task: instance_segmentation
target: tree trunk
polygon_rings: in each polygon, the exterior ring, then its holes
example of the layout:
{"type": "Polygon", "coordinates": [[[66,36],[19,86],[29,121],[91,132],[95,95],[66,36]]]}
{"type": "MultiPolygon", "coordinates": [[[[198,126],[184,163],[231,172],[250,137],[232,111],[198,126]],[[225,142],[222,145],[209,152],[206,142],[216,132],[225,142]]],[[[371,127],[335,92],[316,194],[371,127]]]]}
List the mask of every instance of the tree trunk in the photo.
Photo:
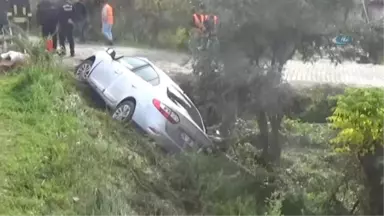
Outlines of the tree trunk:
{"type": "Polygon", "coordinates": [[[269,155],[270,153],[271,158],[270,158],[272,162],[276,162],[278,163],[280,161],[282,149],[280,141],[280,132],[281,128],[282,116],[277,114],[269,117],[271,125],[271,139],[269,140],[270,150],[269,155]]]}
{"type": "Polygon", "coordinates": [[[259,140],[261,142],[263,151],[262,152],[262,158],[266,161],[268,160],[269,152],[269,132],[267,116],[265,112],[264,111],[260,111],[257,116],[257,121],[259,128],[260,131],[259,140]]]}
{"type": "Polygon", "coordinates": [[[236,121],[237,117],[237,110],[238,106],[237,101],[237,97],[235,96],[232,100],[228,99],[230,100],[223,99],[222,107],[224,108],[222,112],[222,123],[220,127],[220,132],[222,136],[226,137],[230,136],[231,132],[232,129],[236,121]]]}
{"type": "Polygon", "coordinates": [[[383,148],[381,147],[376,149],[375,153],[370,153],[363,156],[359,156],[359,159],[365,174],[365,185],[369,195],[368,205],[369,207],[369,212],[365,212],[365,214],[374,215],[383,215],[383,185],[381,183],[383,176],[383,165],[379,163],[380,158],[382,161],[383,153],[383,148]]]}

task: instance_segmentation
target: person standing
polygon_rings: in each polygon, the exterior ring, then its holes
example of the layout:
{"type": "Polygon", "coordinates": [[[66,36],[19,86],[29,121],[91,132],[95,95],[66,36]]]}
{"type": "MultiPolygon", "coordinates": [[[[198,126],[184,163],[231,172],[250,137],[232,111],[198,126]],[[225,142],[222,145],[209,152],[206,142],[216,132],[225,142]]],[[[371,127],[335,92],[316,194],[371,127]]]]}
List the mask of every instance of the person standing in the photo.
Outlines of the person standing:
{"type": "MultiPolygon", "coordinates": [[[[193,8],[192,13],[192,18],[191,22],[192,26],[192,39],[195,43],[194,46],[195,46],[199,49],[202,47],[205,29],[205,25],[204,24],[206,15],[204,14],[205,10],[205,5],[202,3],[200,3],[198,8],[193,8]]],[[[196,47],[191,48],[194,50],[195,48],[196,47]]]]}
{"type": "Polygon", "coordinates": [[[102,0],[103,4],[101,15],[102,21],[102,32],[108,41],[108,42],[109,45],[113,45],[113,42],[112,27],[114,23],[113,10],[113,9],[108,2],[108,0],[102,0]]]}
{"type": "Polygon", "coordinates": [[[42,0],[37,4],[37,9],[36,16],[38,24],[41,26],[42,35],[45,40],[49,39],[47,38],[52,36],[53,48],[55,51],[57,48],[57,36],[58,12],[58,8],[56,4],[51,1],[53,0],[42,0]]]}
{"type": "Polygon", "coordinates": [[[75,47],[74,43],[73,32],[75,16],[75,12],[74,7],[71,0],[65,0],[65,2],[59,9],[58,19],[59,27],[59,39],[62,52],[61,54],[64,55],[66,54],[65,42],[67,39],[69,44],[70,50],[70,54],[72,58],[75,54],[75,47]]]}
{"type": "Polygon", "coordinates": [[[88,12],[83,0],[78,0],[74,5],[76,16],[75,25],[76,29],[76,33],[77,33],[81,42],[85,42],[85,34],[88,27],[88,12]]]}

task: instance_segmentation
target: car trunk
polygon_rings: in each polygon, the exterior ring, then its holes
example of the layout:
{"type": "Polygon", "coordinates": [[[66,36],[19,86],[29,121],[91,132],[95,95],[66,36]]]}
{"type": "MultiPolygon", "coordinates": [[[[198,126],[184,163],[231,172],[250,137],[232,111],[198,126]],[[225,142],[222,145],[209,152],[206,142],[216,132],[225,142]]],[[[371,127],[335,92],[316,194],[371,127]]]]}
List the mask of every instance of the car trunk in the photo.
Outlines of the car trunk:
{"type": "Polygon", "coordinates": [[[178,107],[185,111],[185,114],[183,111],[183,114],[188,116],[196,125],[201,130],[205,132],[205,128],[200,114],[199,112],[191,100],[183,93],[178,89],[175,87],[168,87],[167,90],[167,97],[178,107]]]}
{"type": "Polygon", "coordinates": [[[166,130],[168,135],[179,144],[182,149],[192,148],[199,147],[208,147],[212,145],[211,141],[206,134],[204,126],[199,112],[190,99],[181,91],[176,87],[167,87],[167,96],[173,103],[179,109],[173,109],[179,116],[180,121],[178,124],[174,124],[168,123],[166,126],[166,130]]]}
{"type": "Polygon", "coordinates": [[[179,118],[180,120],[178,124],[167,123],[165,128],[168,135],[178,144],[181,149],[191,149],[205,147],[211,147],[212,143],[206,134],[196,126],[196,124],[184,115],[180,115],[180,111],[174,111],[179,114],[179,118]]]}

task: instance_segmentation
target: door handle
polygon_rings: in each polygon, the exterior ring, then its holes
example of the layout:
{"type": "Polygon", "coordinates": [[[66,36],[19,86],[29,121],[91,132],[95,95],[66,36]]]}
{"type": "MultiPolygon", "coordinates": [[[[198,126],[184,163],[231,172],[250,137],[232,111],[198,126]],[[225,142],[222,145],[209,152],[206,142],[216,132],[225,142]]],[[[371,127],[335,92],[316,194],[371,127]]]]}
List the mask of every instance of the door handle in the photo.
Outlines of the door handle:
{"type": "Polygon", "coordinates": [[[135,88],[136,88],[136,86],[132,84],[132,87],[135,88]]]}
{"type": "Polygon", "coordinates": [[[117,70],[113,71],[117,74],[121,74],[121,71],[117,70]]]}

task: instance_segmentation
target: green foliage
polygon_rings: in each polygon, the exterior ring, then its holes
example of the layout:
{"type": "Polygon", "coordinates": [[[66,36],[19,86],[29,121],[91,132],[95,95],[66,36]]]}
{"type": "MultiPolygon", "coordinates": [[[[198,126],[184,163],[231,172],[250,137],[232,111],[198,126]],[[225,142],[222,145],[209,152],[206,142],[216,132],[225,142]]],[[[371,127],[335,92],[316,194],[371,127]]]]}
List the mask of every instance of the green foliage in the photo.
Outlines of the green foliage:
{"type": "Polygon", "coordinates": [[[178,27],[175,32],[171,30],[165,31],[160,32],[159,36],[158,37],[158,41],[159,45],[169,48],[182,50],[186,50],[188,41],[188,31],[187,29],[182,27],[178,27]]]}
{"type": "Polygon", "coordinates": [[[356,196],[355,190],[356,182],[343,182],[344,172],[341,167],[347,162],[344,157],[337,156],[331,151],[296,148],[290,148],[283,156],[285,165],[280,169],[276,168],[273,172],[269,172],[257,164],[246,166],[249,170],[240,167],[239,163],[245,165],[244,161],[252,158],[242,158],[237,164],[223,156],[183,155],[166,159],[157,160],[156,171],[162,174],[146,173],[137,170],[140,174],[140,185],[145,185],[144,189],[148,192],[153,191],[163,200],[167,200],[174,204],[174,209],[184,209],[186,213],[204,215],[208,214],[223,215],[306,215],[313,214],[324,215],[333,214],[344,215],[348,213],[346,209],[350,207],[356,196]],[[336,202],[331,198],[334,192],[337,196],[336,202]],[[330,161],[330,157],[335,158],[330,161]]]}
{"type": "Polygon", "coordinates": [[[314,148],[318,147],[324,149],[331,139],[335,136],[335,132],[332,130],[328,124],[317,124],[302,122],[299,120],[284,119],[286,120],[283,123],[283,129],[284,127],[283,133],[287,139],[289,145],[301,146],[304,148],[314,148]]]}
{"type": "Polygon", "coordinates": [[[263,215],[282,215],[283,200],[283,196],[280,194],[276,192],[272,194],[271,198],[268,199],[269,206],[268,211],[263,215]]]}
{"type": "Polygon", "coordinates": [[[309,88],[304,88],[299,91],[299,101],[298,101],[300,109],[298,110],[299,112],[290,117],[299,118],[302,121],[312,123],[326,123],[328,117],[332,115],[334,108],[336,105],[336,101],[333,96],[339,95],[339,94],[343,93],[344,89],[343,87],[326,85],[320,85],[309,88]]]}
{"type": "Polygon", "coordinates": [[[345,93],[337,97],[337,105],[333,114],[329,119],[333,128],[339,130],[337,137],[333,140],[334,146],[337,151],[344,151],[356,153],[362,153],[373,152],[379,145],[383,145],[383,135],[384,103],[384,90],[377,88],[369,88],[365,89],[355,88],[348,88],[345,93]]]}

